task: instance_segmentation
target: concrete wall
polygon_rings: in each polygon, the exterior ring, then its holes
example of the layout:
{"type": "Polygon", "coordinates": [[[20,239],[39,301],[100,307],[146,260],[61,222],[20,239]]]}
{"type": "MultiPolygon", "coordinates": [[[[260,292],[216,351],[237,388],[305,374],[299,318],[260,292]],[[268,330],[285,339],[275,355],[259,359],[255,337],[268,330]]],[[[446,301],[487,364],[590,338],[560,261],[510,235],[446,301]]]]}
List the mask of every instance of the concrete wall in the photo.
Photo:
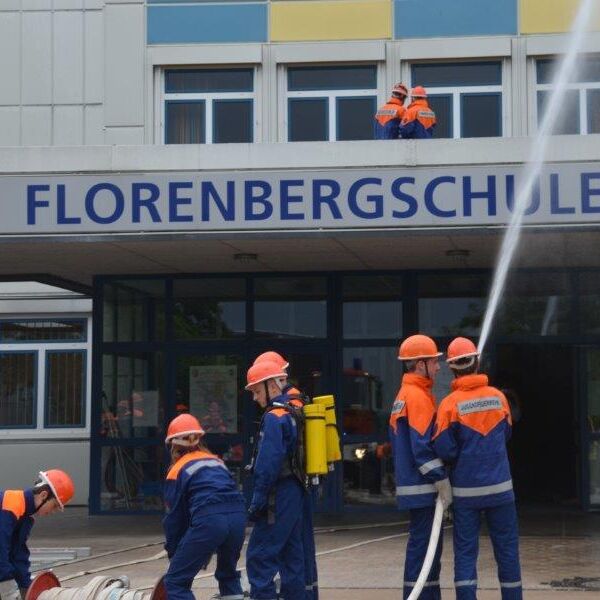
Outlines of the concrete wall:
{"type": "Polygon", "coordinates": [[[0,470],[1,474],[0,485],[1,489],[19,489],[31,487],[39,471],[51,468],[61,468],[68,472],[74,480],[76,490],[73,503],[80,505],[88,505],[89,486],[90,444],[89,439],[81,440],[72,439],[40,440],[30,441],[22,440],[18,441],[0,440],[0,470]]]}

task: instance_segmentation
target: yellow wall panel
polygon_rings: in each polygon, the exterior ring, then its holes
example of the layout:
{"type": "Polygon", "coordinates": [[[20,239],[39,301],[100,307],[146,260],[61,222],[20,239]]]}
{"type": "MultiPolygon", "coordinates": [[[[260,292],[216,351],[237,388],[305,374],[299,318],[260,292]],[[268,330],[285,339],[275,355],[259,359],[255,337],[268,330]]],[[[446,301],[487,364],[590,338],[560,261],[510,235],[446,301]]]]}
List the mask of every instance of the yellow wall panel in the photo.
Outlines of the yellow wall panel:
{"type": "MultiPolygon", "coordinates": [[[[556,33],[569,31],[579,5],[579,0],[520,0],[520,25],[521,33],[527,34],[540,33],[556,33]]],[[[590,26],[590,30],[600,30],[600,8],[598,5],[595,10],[594,18],[590,26]]]]}
{"type": "Polygon", "coordinates": [[[337,0],[321,1],[317,0],[307,1],[296,0],[287,2],[272,2],[270,7],[271,11],[271,41],[306,41],[374,39],[390,38],[392,34],[391,15],[392,8],[390,0],[365,0],[353,1],[337,0]]]}

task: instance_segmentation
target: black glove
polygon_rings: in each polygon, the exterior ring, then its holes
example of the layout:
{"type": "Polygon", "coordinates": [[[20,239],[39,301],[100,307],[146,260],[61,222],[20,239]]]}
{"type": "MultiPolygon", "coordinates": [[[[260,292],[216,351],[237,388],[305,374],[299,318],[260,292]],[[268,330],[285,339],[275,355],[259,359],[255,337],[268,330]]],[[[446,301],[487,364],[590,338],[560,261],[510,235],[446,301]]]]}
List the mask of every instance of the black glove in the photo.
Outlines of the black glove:
{"type": "Polygon", "coordinates": [[[267,507],[258,507],[255,505],[251,505],[248,510],[247,515],[249,522],[256,522],[262,517],[267,515],[267,507]]]}

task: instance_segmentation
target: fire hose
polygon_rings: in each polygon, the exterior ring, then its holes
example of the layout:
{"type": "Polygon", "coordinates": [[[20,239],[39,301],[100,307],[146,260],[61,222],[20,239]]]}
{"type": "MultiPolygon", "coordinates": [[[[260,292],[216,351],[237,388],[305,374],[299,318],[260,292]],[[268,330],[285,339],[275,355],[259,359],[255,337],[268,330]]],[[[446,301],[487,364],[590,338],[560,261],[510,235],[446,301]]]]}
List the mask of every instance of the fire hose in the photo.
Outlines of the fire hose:
{"type": "Polygon", "coordinates": [[[81,587],[67,588],[62,587],[57,577],[50,571],[45,571],[36,576],[26,594],[25,600],[166,600],[166,595],[162,578],[157,582],[151,592],[146,592],[139,589],[131,589],[128,577],[95,576],[88,583],[81,587]]]}
{"type": "Polygon", "coordinates": [[[444,510],[443,504],[438,495],[436,503],[432,529],[424,562],[414,587],[407,600],[417,600],[419,597],[430,573],[434,558],[436,553],[442,525],[444,510]]]}

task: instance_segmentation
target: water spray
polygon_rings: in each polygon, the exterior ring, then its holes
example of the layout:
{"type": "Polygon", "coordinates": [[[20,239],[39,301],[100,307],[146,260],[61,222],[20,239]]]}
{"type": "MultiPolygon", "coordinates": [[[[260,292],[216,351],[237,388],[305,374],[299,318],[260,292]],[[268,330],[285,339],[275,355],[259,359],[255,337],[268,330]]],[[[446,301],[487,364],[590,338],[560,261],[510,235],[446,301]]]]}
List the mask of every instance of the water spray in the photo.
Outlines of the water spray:
{"type": "Polygon", "coordinates": [[[522,184],[518,189],[514,203],[512,216],[503,240],[480,335],[478,349],[480,353],[484,350],[505,284],[509,268],[519,241],[522,221],[528,205],[528,201],[539,178],[547,153],[549,138],[555,126],[563,105],[567,84],[577,70],[576,65],[577,56],[581,51],[587,28],[592,18],[594,5],[598,0],[582,0],[572,26],[568,49],[561,59],[553,81],[553,86],[544,116],[534,139],[529,158],[525,166],[522,184]]]}

